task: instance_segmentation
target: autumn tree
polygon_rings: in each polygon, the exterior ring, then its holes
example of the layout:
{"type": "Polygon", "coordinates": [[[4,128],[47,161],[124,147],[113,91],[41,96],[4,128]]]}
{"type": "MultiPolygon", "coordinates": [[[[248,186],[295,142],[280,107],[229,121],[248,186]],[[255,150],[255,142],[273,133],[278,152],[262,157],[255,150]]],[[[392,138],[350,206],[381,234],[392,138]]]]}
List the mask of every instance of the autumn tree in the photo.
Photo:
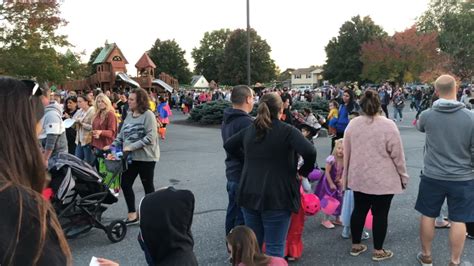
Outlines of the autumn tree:
{"type": "Polygon", "coordinates": [[[451,56],[452,60],[451,70],[462,79],[469,79],[474,76],[474,2],[471,0],[431,0],[428,10],[419,18],[417,26],[419,30],[423,32],[438,32],[439,36],[439,48],[451,56]]]}
{"type": "Polygon", "coordinates": [[[344,23],[339,30],[339,36],[331,39],[325,48],[327,59],[326,63],[323,67],[325,79],[327,79],[334,83],[345,81],[358,81],[362,72],[363,64],[360,59],[361,45],[365,42],[384,37],[388,34],[379,26],[375,24],[369,16],[362,18],[359,16],[354,16],[351,20],[344,23]]]}
{"type": "Polygon", "coordinates": [[[230,29],[221,29],[210,32],[206,32],[204,36],[200,42],[200,46],[193,49],[191,54],[193,58],[195,65],[194,73],[204,75],[206,79],[211,80],[220,81],[219,76],[219,67],[223,64],[224,52],[226,43],[231,33],[230,29]]]}
{"type": "MultiPolygon", "coordinates": [[[[219,75],[221,83],[230,85],[245,84],[247,83],[247,31],[242,29],[236,29],[230,35],[225,46],[223,61],[219,69],[219,75]]],[[[254,29],[250,29],[251,49],[251,80],[257,82],[268,82],[274,80],[276,77],[276,67],[274,61],[270,56],[271,49],[267,42],[259,36],[254,29]]]]}
{"type": "Polygon", "coordinates": [[[402,32],[396,33],[392,36],[367,42],[362,45],[361,61],[363,62],[363,67],[362,78],[375,82],[380,82],[386,80],[393,80],[400,83],[407,82],[420,81],[422,75],[426,77],[426,72],[430,72],[440,67],[449,67],[444,64],[449,60],[445,54],[439,51],[438,44],[438,35],[436,32],[422,33],[417,32],[416,26],[402,32]]]}
{"type": "Polygon", "coordinates": [[[68,46],[67,36],[56,33],[58,28],[66,25],[66,21],[60,16],[59,4],[50,0],[50,2],[42,1],[33,3],[4,3],[0,5],[0,74],[9,75],[24,78],[34,78],[40,81],[46,81],[61,82],[66,79],[67,73],[62,65],[65,61],[63,56],[55,50],[55,48],[68,46]]]}
{"type": "Polygon", "coordinates": [[[188,84],[191,80],[191,76],[192,74],[188,68],[188,63],[184,57],[185,52],[178,44],[175,40],[168,40],[162,41],[159,39],[157,39],[148,53],[150,57],[156,65],[155,76],[157,77],[162,71],[178,79],[180,83],[184,84],[188,84]]]}

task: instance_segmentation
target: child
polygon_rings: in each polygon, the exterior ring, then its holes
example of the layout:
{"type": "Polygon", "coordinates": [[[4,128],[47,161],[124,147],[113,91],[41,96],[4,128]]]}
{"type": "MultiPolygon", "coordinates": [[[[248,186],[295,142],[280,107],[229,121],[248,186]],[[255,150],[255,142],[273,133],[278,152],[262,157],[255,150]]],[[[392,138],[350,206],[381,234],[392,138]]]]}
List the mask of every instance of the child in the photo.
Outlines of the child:
{"type": "MultiPolygon", "coordinates": [[[[298,259],[302,256],[303,248],[302,235],[304,227],[305,217],[303,195],[301,195],[301,206],[298,213],[292,213],[288,232],[287,237],[285,249],[285,256],[288,261],[294,261],[298,259]]],[[[317,132],[314,128],[306,124],[301,124],[300,126],[303,136],[313,143],[313,138],[317,132]]],[[[301,182],[303,190],[308,193],[311,191],[311,186],[307,178],[301,176],[301,182]]],[[[298,168],[303,165],[303,161],[300,155],[298,162],[298,168]]]]}
{"type": "Polygon", "coordinates": [[[253,231],[249,228],[245,226],[237,226],[233,228],[227,236],[226,239],[228,251],[231,256],[233,266],[237,265],[240,266],[260,265],[264,266],[268,265],[275,266],[285,266],[289,264],[282,258],[276,257],[271,257],[264,254],[260,252],[260,248],[255,235],[253,231]]]}
{"type": "Polygon", "coordinates": [[[318,184],[315,189],[315,193],[322,201],[326,195],[331,196],[336,199],[341,203],[336,210],[332,215],[337,218],[332,222],[329,220],[330,216],[325,214],[322,223],[323,226],[328,229],[333,229],[335,224],[338,225],[342,225],[339,217],[341,213],[342,201],[343,200],[342,195],[343,183],[342,185],[343,162],[343,139],[339,139],[335,141],[335,146],[332,154],[326,160],[326,172],[324,177],[318,184]]]}
{"type": "Polygon", "coordinates": [[[338,118],[338,110],[339,106],[337,102],[334,100],[333,100],[329,102],[329,109],[330,111],[327,118],[328,124],[328,129],[329,137],[332,137],[336,135],[336,130],[335,126],[338,118]]]}
{"type": "MultiPolygon", "coordinates": [[[[341,237],[345,239],[349,239],[351,236],[350,223],[352,212],[354,208],[354,195],[352,190],[347,188],[344,192],[343,203],[342,205],[341,216],[343,228],[341,235],[341,237]]],[[[370,237],[369,233],[364,229],[362,234],[362,238],[360,239],[365,240],[370,238],[370,237]]],[[[347,184],[347,180],[346,179],[345,184],[347,184]]]]}
{"type": "Polygon", "coordinates": [[[158,112],[159,122],[161,123],[161,127],[159,129],[159,134],[162,140],[164,140],[166,136],[166,127],[168,123],[169,125],[169,116],[173,114],[172,113],[166,98],[160,96],[159,101],[161,102],[160,103],[157,110],[158,112]]]}

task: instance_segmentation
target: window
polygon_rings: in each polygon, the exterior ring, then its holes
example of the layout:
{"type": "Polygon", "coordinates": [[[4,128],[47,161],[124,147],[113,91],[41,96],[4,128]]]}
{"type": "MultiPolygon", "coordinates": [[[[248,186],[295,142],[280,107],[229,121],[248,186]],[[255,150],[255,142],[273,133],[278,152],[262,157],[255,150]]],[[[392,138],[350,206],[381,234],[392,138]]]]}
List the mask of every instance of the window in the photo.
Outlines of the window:
{"type": "Polygon", "coordinates": [[[294,77],[296,79],[301,79],[301,74],[295,74],[294,77]]]}
{"type": "Polygon", "coordinates": [[[122,61],[122,58],[119,56],[114,56],[112,60],[115,61],[122,61]]]}
{"type": "Polygon", "coordinates": [[[306,78],[309,79],[313,78],[312,77],[310,72],[309,74],[306,74],[306,78]]]}

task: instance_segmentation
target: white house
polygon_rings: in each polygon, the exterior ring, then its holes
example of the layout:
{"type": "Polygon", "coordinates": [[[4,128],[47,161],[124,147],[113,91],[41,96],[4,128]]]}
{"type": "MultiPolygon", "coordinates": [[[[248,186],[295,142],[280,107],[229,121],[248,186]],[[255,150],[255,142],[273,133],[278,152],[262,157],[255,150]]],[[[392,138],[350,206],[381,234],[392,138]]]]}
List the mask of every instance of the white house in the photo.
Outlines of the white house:
{"type": "Polygon", "coordinates": [[[192,77],[191,86],[191,87],[198,88],[207,88],[209,87],[209,83],[203,75],[196,75],[192,77]]]}
{"type": "Polygon", "coordinates": [[[291,85],[292,89],[311,89],[318,85],[318,82],[322,80],[322,72],[323,72],[322,68],[320,68],[312,66],[313,67],[305,68],[301,68],[294,70],[291,74],[291,85]]]}

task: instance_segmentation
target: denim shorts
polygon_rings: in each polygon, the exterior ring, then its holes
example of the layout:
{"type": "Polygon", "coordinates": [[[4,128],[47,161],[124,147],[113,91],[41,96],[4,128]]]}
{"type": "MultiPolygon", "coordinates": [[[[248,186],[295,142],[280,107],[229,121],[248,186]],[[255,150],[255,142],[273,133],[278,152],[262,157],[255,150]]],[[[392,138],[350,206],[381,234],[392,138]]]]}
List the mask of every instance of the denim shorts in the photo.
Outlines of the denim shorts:
{"type": "Polygon", "coordinates": [[[448,181],[433,179],[422,175],[420,178],[421,179],[415,209],[423,215],[428,217],[435,218],[439,216],[441,208],[446,198],[447,199],[448,211],[448,217],[451,221],[458,222],[474,222],[474,180],[464,181],[448,181]]]}

